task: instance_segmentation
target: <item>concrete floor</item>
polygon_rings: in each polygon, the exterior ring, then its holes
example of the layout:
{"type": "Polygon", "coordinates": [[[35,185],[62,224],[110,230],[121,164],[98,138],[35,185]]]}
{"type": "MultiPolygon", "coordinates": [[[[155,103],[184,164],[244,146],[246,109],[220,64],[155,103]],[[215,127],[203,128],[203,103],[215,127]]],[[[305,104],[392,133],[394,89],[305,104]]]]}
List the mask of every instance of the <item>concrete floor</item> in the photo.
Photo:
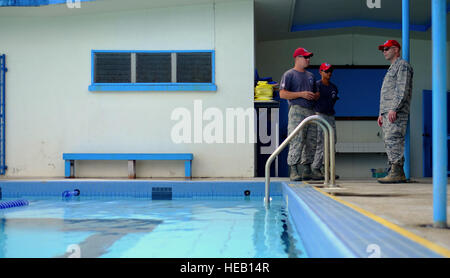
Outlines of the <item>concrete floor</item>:
{"type": "MultiPolygon", "coordinates": [[[[450,228],[444,229],[432,228],[433,220],[433,189],[432,178],[412,179],[412,183],[398,184],[379,184],[376,179],[364,180],[337,180],[340,189],[330,189],[320,186],[322,190],[335,196],[336,197],[359,207],[401,227],[415,234],[450,250],[450,228]]],[[[450,222],[448,221],[450,214],[450,187],[447,182],[447,225],[450,227],[450,222]]]]}

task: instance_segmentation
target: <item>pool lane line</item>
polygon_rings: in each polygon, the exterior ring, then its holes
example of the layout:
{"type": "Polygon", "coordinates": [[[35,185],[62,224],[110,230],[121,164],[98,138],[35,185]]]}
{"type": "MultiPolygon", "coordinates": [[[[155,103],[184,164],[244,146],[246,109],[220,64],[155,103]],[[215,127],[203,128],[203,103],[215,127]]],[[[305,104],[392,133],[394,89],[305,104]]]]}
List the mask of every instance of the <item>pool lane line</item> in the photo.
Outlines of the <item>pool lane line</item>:
{"type": "Polygon", "coordinates": [[[450,258],[450,250],[438,245],[407,230],[378,216],[355,205],[343,200],[336,197],[314,186],[312,186],[315,190],[342,204],[351,208],[369,218],[396,232],[409,239],[445,257],[450,258]]]}

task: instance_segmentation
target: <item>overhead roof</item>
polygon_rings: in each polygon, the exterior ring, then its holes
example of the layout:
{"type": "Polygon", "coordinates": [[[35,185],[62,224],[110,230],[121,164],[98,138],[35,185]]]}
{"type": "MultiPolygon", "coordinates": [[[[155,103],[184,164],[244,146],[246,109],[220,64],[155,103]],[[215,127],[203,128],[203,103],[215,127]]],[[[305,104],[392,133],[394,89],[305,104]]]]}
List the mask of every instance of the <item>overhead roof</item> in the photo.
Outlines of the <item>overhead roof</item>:
{"type": "MultiPolygon", "coordinates": [[[[376,0],[347,0],[343,1],[329,0],[255,0],[255,18],[258,41],[288,39],[300,37],[318,36],[349,33],[380,34],[394,36],[401,36],[402,10],[402,0],[378,0],[380,7],[369,7],[367,2],[376,3],[376,0]]],[[[410,23],[411,37],[429,39],[431,35],[431,0],[410,0],[410,23]]],[[[448,8],[450,5],[450,0],[446,0],[448,8]]]]}
{"type": "MultiPolygon", "coordinates": [[[[258,41],[289,39],[340,34],[365,34],[389,36],[401,36],[402,6],[402,0],[265,0],[255,0],[255,18],[256,32],[258,41]],[[382,5],[378,8],[369,8],[367,2],[378,2],[382,5]]],[[[4,10],[0,8],[0,16],[10,16],[63,15],[111,11],[171,6],[225,2],[230,0],[126,0],[82,0],[83,6],[88,5],[90,9],[67,9],[61,5],[54,5],[55,8],[48,9],[44,12],[38,13],[34,10],[23,10],[19,7],[30,7],[47,6],[55,4],[66,4],[68,0],[0,0],[0,7],[10,7],[15,10],[4,10]]],[[[410,0],[410,12],[411,38],[431,39],[431,0],[410,0]]],[[[450,0],[447,0],[447,12],[449,12],[450,0]]],[[[77,0],[70,0],[73,4],[77,0]]]]}

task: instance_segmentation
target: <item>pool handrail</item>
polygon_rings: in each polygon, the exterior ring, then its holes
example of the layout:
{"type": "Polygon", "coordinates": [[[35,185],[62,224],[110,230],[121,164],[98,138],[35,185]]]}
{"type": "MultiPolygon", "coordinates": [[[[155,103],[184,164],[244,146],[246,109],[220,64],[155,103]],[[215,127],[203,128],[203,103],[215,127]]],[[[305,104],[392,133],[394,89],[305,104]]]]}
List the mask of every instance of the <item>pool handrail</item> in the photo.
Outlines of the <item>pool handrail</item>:
{"type": "Polygon", "coordinates": [[[294,130],[281,144],[272,154],[268,159],[265,166],[265,195],[264,202],[267,207],[270,202],[270,167],[272,162],[279,154],[289,143],[307,124],[314,123],[318,124],[323,131],[324,131],[325,157],[324,185],[328,185],[328,187],[335,187],[335,134],[334,130],[328,121],[319,115],[313,115],[304,119],[294,130]]]}

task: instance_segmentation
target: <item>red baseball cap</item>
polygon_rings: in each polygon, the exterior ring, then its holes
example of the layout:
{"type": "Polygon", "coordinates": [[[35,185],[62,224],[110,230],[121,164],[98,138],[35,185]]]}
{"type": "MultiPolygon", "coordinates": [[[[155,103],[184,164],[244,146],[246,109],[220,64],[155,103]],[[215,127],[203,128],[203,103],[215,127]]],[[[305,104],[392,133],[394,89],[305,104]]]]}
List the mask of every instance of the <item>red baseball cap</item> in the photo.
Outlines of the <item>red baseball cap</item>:
{"type": "Polygon", "coordinates": [[[330,64],[326,63],[322,63],[320,67],[319,66],[319,71],[324,71],[328,70],[333,66],[330,64]]]}
{"type": "Polygon", "coordinates": [[[399,43],[395,40],[387,40],[384,44],[379,46],[379,50],[383,50],[386,47],[390,47],[395,46],[399,48],[400,49],[401,47],[399,43]]]}
{"type": "Polygon", "coordinates": [[[312,57],[313,55],[313,53],[308,51],[304,48],[297,48],[294,53],[293,56],[295,59],[298,56],[308,57],[312,57]]]}

